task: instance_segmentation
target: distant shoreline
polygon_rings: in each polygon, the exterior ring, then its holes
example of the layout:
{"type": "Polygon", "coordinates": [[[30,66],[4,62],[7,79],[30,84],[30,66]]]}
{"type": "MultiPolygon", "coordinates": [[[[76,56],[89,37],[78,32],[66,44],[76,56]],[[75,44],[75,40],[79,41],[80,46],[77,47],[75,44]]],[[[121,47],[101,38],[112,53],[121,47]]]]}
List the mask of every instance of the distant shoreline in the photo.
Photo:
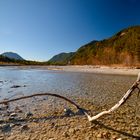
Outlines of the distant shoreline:
{"type": "Polygon", "coordinates": [[[0,64],[0,67],[7,66],[20,66],[22,65],[16,64],[0,64]]]}
{"type": "Polygon", "coordinates": [[[45,66],[41,65],[43,66],[37,65],[25,65],[7,64],[1,65],[0,63],[0,67],[6,66],[10,67],[15,66],[19,68],[36,69],[50,70],[57,71],[74,72],[79,72],[92,73],[107,74],[111,74],[128,75],[137,75],[140,71],[140,69],[135,67],[131,67],[117,66],[105,66],[95,65],[97,66],[89,65],[75,65],[59,66],[45,66]]]}
{"type": "Polygon", "coordinates": [[[56,70],[56,71],[58,70],[70,72],[81,72],[92,73],[107,74],[112,74],[127,75],[137,75],[140,71],[140,69],[133,67],[118,67],[104,66],[100,66],[84,65],[85,66],[73,65],[75,66],[72,65],[68,66],[47,66],[49,70],[56,70]]]}

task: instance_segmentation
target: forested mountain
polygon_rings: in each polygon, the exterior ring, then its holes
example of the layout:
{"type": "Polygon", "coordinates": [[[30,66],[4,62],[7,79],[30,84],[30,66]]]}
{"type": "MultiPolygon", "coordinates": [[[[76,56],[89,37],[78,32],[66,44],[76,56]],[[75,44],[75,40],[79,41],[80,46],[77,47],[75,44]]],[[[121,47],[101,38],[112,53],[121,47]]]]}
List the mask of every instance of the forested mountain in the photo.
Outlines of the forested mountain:
{"type": "Polygon", "coordinates": [[[69,64],[72,57],[73,57],[74,53],[75,52],[71,52],[69,53],[61,53],[52,57],[48,62],[50,62],[50,64],[69,64]]]}
{"type": "Polygon", "coordinates": [[[133,26],[135,27],[130,27],[119,32],[110,38],[99,41],[93,41],[79,48],[74,55],[71,60],[71,64],[78,64],[82,65],[89,64],[94,64],[98,65],[102,64],[105,65],[112,64],[116,64],[133,65],[140,64],[140,26],[133,26]]]}
{"type": "Polygon", "coordinates": [[[20,60],[24,60],[19,54],[12,52],[6,52],[1,54],[1,55],[5,56],[11,59],[20,60]]]}

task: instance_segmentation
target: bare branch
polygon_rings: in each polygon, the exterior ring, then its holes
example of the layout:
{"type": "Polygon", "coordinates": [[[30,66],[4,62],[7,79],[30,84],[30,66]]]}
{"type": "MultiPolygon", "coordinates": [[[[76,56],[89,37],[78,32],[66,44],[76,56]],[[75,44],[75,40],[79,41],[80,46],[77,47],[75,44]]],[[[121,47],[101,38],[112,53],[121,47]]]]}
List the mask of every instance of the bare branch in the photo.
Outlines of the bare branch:
{"type": "Polygon", "coordinates": [[[92,117],[87,114],[86,114],[88,118],[89,121],[93,121],[106,114],[108,114],[114,111],[120,107],[121,105],[125,103],[127,99],[131,96],[133,91],[137,88],[138,88],[138,86],[140,83],[140,74],[139,72],[138,77],[136,81],[135,83],[134,81],[134,84],[132,86],[125,94],[118,103],[113,106],[112,108],[107,111],[104,111],[92,117]]]}
{"type": "Polygon", "coordinates": [[[0,104],[4,104],[7,105],[8,103],[20,100],[34,97],[39,96],[49,96],[47,95],[57,97],[65,100],[66,101],[67,101],[72,104],[78,109],[82,109],[79,107],[80,106],[76,104],[76,103],[65,97],[57,94],[49,93],[41,93],[39,94],[34,94],[26,96],[19,97],[14,99],[6,100],[1,101],[0,104]]]}

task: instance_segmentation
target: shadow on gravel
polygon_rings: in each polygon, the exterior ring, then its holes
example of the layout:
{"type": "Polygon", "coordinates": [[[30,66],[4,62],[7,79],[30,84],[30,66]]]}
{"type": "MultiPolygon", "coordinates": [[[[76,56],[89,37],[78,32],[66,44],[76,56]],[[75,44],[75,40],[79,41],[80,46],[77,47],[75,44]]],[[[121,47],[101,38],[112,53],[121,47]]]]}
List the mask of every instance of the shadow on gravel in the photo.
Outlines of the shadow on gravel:
{"type": "MultiPolygon", "coordinates": [[[[35,118],[31,117],[32,118],[18,119],[5,121],[1,121],[0,124],[8,124],[12,123],[18,126],[22,126],[23,123],[35,122],[39,122],[37,123],[44,121],[58,119],[63,119],[67,117],[82,116],[84,116],[83,112],[79,111],[78,112],[68,115],[69,114],[61,115],[55,116],[57,115],[51,116],[40,117],[38,118],[39,117],[35,118]]],[[[136,136],[132,134],[119,130],[117,130],[100,122],[98,121],[93,121],[92,124],[97,125],[98,125],[102,128],[104,128],[118,133],[131,138],[135,138],[136,140],[140,140],[140,136],[136,136]]],[[[95,127],[94,125],[93,127],[95,127]]]]}
{"type": "Polygon", "coordinates": [[[132,134],[119,130],[117,130],[100,122],[99,121],[96,121],[92,122],[92,124],[96,124],[102,127],[103,128],[116,132],[125,136],[132,137],[130,138],[135,138],[136,140],[140,140],[140,136],[136,136],[132,134]]]}
{"type": "Polygon", "coordinates": [[[78,112],[69,114],[59,115],[50,116],[38,117],[32,117],[19,119],[17,118],[12,118],[11,120],[3,121],[5,120],[0,120],[0,124],[10,124],[11,123],[16,124],[20,126],[20,123],[22,126],[22,123],[37,122],[45,121],[50,120],[58,119],[62,119],[70,117],[79,116],[84,116],[83,112],[79,111],[78,112]]]}

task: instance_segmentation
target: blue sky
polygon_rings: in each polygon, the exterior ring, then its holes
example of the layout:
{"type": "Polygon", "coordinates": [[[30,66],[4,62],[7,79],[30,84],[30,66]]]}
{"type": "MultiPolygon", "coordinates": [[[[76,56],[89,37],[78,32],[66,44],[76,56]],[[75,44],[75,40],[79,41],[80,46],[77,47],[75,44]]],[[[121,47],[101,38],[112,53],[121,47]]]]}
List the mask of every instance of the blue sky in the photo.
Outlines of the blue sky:
{"type": "Polygon", "coordinates": [[[67,52],[76,51],[80,46],[85,44],[93,40],[101,40],[107,38],[111,36],[122,29],[127,27],[136,25],[140,25],[140,0],[0,0],[0,53],[7,51],[11,51],[15,52],[19,54],[26,59],[44,61],[50,59],[52,56],[62,52],[67,52]]]}

